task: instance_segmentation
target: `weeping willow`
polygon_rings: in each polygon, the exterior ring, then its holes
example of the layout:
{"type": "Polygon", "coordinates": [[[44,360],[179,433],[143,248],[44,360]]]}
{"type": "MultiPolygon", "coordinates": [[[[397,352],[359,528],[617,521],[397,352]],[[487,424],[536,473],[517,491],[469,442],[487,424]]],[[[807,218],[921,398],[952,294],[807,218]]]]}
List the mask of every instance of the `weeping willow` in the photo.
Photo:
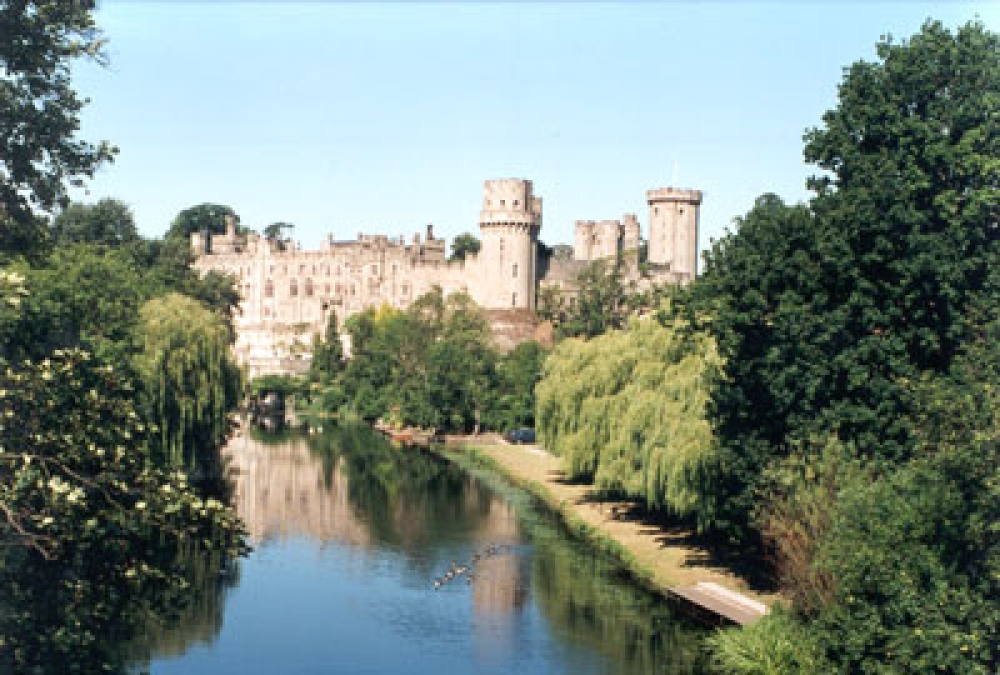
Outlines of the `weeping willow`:
{"type": "Polygon", "coordinates": [[[173,466],[192,468],[198,450],[221,442],[228,429],[228,413],[239,400],[242,376],[230,357],[230,333],[225,319],[189,296],[173,293],[149,301],[140,309],[140,338],[143,348],[136,362],[144,384],[147,410],[158,431],[153,443],[163,458],[173,466]]]}
{"type": "Polygon", "coordinates": [[[550,450],[562,456],[569,479],[592,480],[599,490],[640,500],[652,509],[668,510],[684,517],[698,513],[701,477],[715,458],[712,431],[704,413],[709,396],[709,372],[721,362],[713,339],[707,333],[695,331],[678,319],[664,326],[653,320],[634,321],[625,330],[609,332],[590,340],[568,339],[559,344],[545,362],[543,376],[536,389],[537,423],[540,438],[550,450]]]}

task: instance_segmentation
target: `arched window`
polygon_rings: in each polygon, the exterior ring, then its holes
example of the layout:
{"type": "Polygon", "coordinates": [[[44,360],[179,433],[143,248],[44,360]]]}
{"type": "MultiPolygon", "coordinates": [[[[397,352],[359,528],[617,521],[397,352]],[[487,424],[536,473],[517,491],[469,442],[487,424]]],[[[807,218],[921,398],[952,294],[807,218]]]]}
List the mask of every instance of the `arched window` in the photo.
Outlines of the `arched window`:
{"type": "Polygon", "coordinates": [[[265,297],[270,298],[274,298],[274,285],[272,279],[267,279],[265,286],[265,297]]]}

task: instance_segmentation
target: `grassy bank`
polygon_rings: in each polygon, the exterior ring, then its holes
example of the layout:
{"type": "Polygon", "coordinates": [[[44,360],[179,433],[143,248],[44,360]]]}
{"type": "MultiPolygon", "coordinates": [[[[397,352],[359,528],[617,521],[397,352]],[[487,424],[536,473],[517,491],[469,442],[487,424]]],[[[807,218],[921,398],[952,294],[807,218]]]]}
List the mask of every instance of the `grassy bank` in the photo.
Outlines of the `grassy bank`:
{"type": "Polygon", "coordinates": [[[672,528],[626,514],[627,505],[619,502],[604,502],[593,499],[591,486],[571,483],[564,480],[560,459],[535,446],[510,445],[500,442],[466,442],[445,446],[440,452],[449,459],[469,469],[502,474],[513,484],[535,496],[560,515],[570,531],[615,556],[638,579],[665,594],[670,588],[692,586],[700,582],[713,582],[769,605],[776,601],[777,596],[758,583],[752,582],[735,571],[731,563],[717,558],[711,551],[696,541],[688,531],[672,528]]]}

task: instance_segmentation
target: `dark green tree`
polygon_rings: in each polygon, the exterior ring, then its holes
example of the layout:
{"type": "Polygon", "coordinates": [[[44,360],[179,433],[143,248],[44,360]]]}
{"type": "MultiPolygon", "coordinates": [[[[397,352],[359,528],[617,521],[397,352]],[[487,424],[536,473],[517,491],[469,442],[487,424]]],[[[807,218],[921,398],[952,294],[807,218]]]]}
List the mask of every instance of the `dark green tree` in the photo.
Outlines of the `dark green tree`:
{"type": "Polygon", "coordinates": [[[202,232],[207,231],[211,234],[224,234],[226,229],[225,220],[226,216],[231,216],[239,223],[239,217],[231,207],[212,203],[204,203],[182,210],[173,220],[166,234],[164,239],[180,241],[187,245],[190,235],[194,232],[202,232]]]}
{"type": "Polygon", "coordinates": [[[95,145],[81,140],[75,135],[80,126],[79,114],[86,101],[79,98],[69,83],[73,61],[84,58],[104,64],[103,39],[93,20],[94,1],[64,2],[57,0],[36,0],[0,3],[0,120],[0,257],[36,252],[44,239],[43,226],[37,215],[66,202],[66,183],[79,184],[83,178],[91,177],[99,166],[112,158],[116,150],[105,142],[95,145]]]}
{"type": "Polygon", "coordinates": [[[157,613],[183,606],[186,595],[186,557],[211,549],[228,556],[242,551],[241,532],[236,515],[215,499],[204,499],[188,485],[182,473],[155,467],[145,448],[148,429],[136,413],[130,378],[79,350],[59,350],[44,360],[13,363],[0,359],[0,420],[17,419],[17,424],[0,423],[0,602],[4,609],[0,616],[0,672],[72,673],[124,672],[119,644],[133,636],[135,627],[157,613]]]}
{"type": "Polygon", "coordinates": [[[705,480],[705,506],[719,525],[745,534],[750,530],[758,480],[768,466],[812,438],[834,434],[861,456],[892,466],[913,454],[912,416],[914,399],[906,384],[929,374],[946,372],[968,331],[967,310],[984,291],[987,274],[998,262],[1000,198],[1000,42],[980,24],[969,24],[952,33],[936,22],[928,22],[917,35],[907,42],[883,41],[878,47],[878,62],[858,62],[848,69],[839,90],[839,106],[824,116],[824,125],[807,134],[806,157],[828,173],[809,182],[817,194],[808,207],[786,207],[773,197],[764,197],[740,224],[740,230],[716,245],[707,260],[703,290],[708,290],[725,369],[713,402],[713,416],[725,457],[718,473],[705,480]]]}
{"type": "Polygon", "coordinates": [[[476,254],[480,251],[481,243],[479,239],[472,234],[467,232],[457,235],[452,242],[452,254],[449,260],[465,260],[466,256],[470,254],[476,254]]]}
{"type": "Polygon", "coordinates": [[[335,312],[330,312],[325,332],[322,337],[316,336],[313,344],[312,359],[310,364],[309,379],[314,382],[329,382],[340,370],[343,357],[343,349],[339,333],[337,317],[335,312]]]}
{"type": "Polygon", "coordinates": [[[109,246],[119,246],[123,244],[137,241],[139,236],[131,209],[124,203],[115,199],[105,198],[92,205],[76,203],[71,204],[54,218],[51,227],[55,244],[78,243],[102,244],[109,246]]]}
{"type": "Polygon", "coordinates": [[[284,239],[284,231],[294,229],[294,224],[284,222],[274,222],[265,227],[263,233],[266,238],[275,241],[280,241],[284,239]]]}

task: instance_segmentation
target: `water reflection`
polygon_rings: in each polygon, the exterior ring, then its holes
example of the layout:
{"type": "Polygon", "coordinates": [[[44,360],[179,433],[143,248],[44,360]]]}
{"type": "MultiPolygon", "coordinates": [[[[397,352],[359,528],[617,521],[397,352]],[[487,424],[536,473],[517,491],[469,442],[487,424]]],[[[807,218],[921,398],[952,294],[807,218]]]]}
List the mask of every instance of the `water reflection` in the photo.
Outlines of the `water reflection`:
{"type": "Polygon", "coordinates": [[[394,448],[365,426],[342,426],[321,434],[241,435],[224,450],[232,471],[234,503],[245,521],[257,551],[242,563],[242,580],[230,592],[226,582],[198,590],[208,598],[181,628],[160,627],[150,649],[153,673],[350,672],[614,673],[695,672],[701,631],[678,618],[671,607],[622,576],[621,566],[574,540],[524,493],[495,485],[427,452],[394,448]],[[469,570],[434,588],[434,580],[466,565],[469,570]]]}

